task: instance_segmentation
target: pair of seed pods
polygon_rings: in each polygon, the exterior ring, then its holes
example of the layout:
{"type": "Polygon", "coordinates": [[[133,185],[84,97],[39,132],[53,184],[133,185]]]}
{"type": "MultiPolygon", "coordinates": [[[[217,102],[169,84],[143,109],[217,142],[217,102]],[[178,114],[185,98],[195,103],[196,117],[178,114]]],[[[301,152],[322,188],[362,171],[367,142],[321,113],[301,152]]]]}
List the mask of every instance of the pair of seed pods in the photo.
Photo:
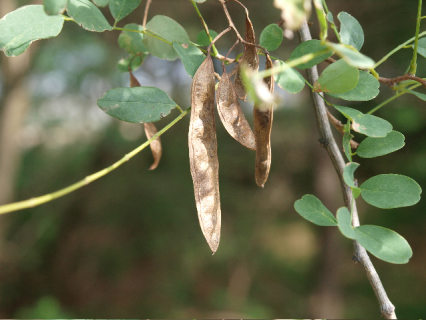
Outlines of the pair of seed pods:
{"type": "MultiPolygon", "coordinates": [[[[203,233],[213,253],[215,253],[219,245],[221,226],[221,213],[218,175],[219,163],[217,153],[217,141],[214,109],[215,103],[215,79],[213,62],[209,54],[194,76],[191,87],[191,115],[189,131],[189,150],[190,166],[194,187],[194,192],[200,225],[203,233]]],[[[221,120],[225,128],[232,137],[244,146],[256,151],[255,176],[257,184],[263,187],[268,177],[271,161],[271,155],[270,136],[272,124],[272,106],[261,106],[255,104],[253,113],[254,121],[254,133],[242,111],[237,95],[238,79],[242,78],[238,69],[235,79],[235,88],[225,68],[216,93],[218,112],[221,120]]],[[[272,93],[274,84],[273,77],[268,77],[265,81],[272,93]]],[[[246,49],[238,68],[245,64],[249,67],[248,58],[243,57],[248,52],[246,49]]],[[[272,62],[267,54],[266,69],[272,68],[272,62]]],[[[247,94],[245,91],[240,91],[241,97],[245,98],[247,94]]],[[[254,50],[256,58],[258,59],[256,50],[254,50]]]]}

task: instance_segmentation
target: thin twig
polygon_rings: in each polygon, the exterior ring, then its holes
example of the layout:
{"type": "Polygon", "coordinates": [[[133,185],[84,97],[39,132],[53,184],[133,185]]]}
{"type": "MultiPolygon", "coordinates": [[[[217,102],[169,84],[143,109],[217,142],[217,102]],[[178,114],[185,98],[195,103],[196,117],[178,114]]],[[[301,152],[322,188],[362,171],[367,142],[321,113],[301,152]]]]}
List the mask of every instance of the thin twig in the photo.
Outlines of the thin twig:
{"type": "MultiPolygon", "coordinates": [[[[329,120],[336,129],[343,135],[345,134],[344,130],[344,126],[341,122],[341,121],[334,117],[328,109],[329,108],[326,108],[327,114],[329,120]]],[[[351,138],[350,143],[352,149],[356,149],[359,145],[360,144],[352,139],[351,138]]]]}
{"type": "MultiPolygon", "coordinates": [[[[352,208],[352,223],[354,227],[360,226],[356,204],[353,198],[351,188],[345,184],[343,177],[345,162],[333,136],[331,130],[327,115],[326,107],[324,102],[315,92],[311,92],[311,96],[313,101],[320,138],[321,141],[326,141],[322,144],[328,153],[338,175],[340,182],[343,196],[346,207],[351,208],[351,203],[353,203],[352,208]]],[[[361,263],[365,269],[367,276],[378,299],[382,316],[388,319],[396,319],[395,308],[387,296],[380,279],[365,249],[354,240],[354,256],[357,262],[361,263]]],[[[299,33],[302,43],[312,39],[307,23],[305,22],[300,29],[299,33]]],[[[307,75],[310,83],[313,84],[318,78],[318,71],[316,65],[313,68],[307,69],[307,75]]]]}
{"type": "Polygon", "coordinates": [[[151,2],[153,1],[151,0],[147,0],[144,13],[143,22],[143,28],[144,30],[147,22],[147,20],[148,14],[151,2]]]}

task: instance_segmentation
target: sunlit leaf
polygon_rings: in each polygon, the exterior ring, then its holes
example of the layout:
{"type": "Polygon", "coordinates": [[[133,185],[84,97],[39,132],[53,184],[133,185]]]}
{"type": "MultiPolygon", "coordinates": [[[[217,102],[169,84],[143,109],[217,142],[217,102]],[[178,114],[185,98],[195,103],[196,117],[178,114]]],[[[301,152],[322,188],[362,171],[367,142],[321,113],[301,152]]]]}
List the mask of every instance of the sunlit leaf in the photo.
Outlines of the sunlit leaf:
{"type": "Polygon", "coordinates": [[[320,92],[339,93],[343,93],[348,91],[352,89],[357,85],[359,74],[359,70],[356,68],[348,64],[343,60],[339,60],[334,63],[328,66],[322,73],[318,79],[314,86],[315,91],[320,92]]]}
{"type": "Polygon", "coordinates": [[[380,83],[375,77],[368,73],[364,71],[359,71],[359,77],[357,85],[351,90],[347,92],[339,94],[328,94],[336,98],[343,99],[349,101],[366,101],[374,99],[379,93],[379,89],[380,83]]]}
{"type": "Polygon", "coordinates": [[[120,120],[133,123],[138,123],[155,122],[168,115],[172,109],[176,107],[176,103],[163,91],[154,87],[134,87],[130,88],[115,88],[108,91],[97,101],[99,107],[108,114],[120,120]]]}
{"type": "Polygon", "coordinates": [[[60,14],[64,12],[68,4],[68,0],[43,0],[43,3],[45,11],[48,15],[56,15],[60,14]]]}
{"type": "Polygon", "coordinates": [[[30,45],[34,41],[41,39],[45,39],[57,36],[62,30],[64,19],[61,15],[50,16],[45,13],[43,5],[31,5],[18,8],[18,9],[5,15],[0,21],[0,50],[4,51],[6,56],[17,56],[23,53],[30,45]]]}
{"type": "Polygon", "coordinates": [[[410,206],[416,204],[420,199],[421,189],[417,182],[410,178],[402,175],[390,174],[381,174],[373,177],[364,182],[360,187],[362,196],[365,201],[370,204],[377,207],[386,209],[387,208],[394,208],[410,206]]]}
{"type": "Polygon", "coordinates": [[[333,215],[322,203],[319,199],[312,195],[305,195],[301,199],[296,201],[294,206],[296,211],[304,218],[309,221],[317,225],[322,226],[337,226],[337,220],[333,215]]]}
{"type": "Polygon", "coordinates": [[[188,73],[192,78],[199,67],[204,61],[206,57],[202,51],[195,46],[191,44],[185,44],[174,41],[173,46],[180,58],[184,66],[187,73],[188,73]]]}
{"type": "Polygon", "coordinates": [[[349,14],[345,12],[340,12],[337,17],[341,23],[340,28],[340,32],[341,40],[343,44],[351,45],[359,51],[362,47],[364,42],[364,33],[362,28],[360,24],[354,17],[349,14]]]}
{"type": "Polygon", "coordinates": [[[349,211],[346,207],[343,207],[338,209],[337,214],[338,227],[342,234],[346,237],[350,239],[355,239],[356,235],[355,229],[352,225],[351,220],[351,215],[349,211]]]}
{"type": "Polygon", "coordinates": [[[382,156],[391,153],[400,149],[405,145],[405,139],[404,135],[396,131],[392,131],[385,136],[387,137],[377,138],[368,137],[362,141],[357,149],[357,155],[363,158],[370,158],[382,156]]]}
{"type": "Polygon", "coordinates": [[[360,195],[361,191],[355,184],[354,173],[356,169],[360,166],[360,164],[352,162],[345,164],[345,166],[343,176],[345,182],[352,190],[354,198],[356,198],[360,195]]]}
{"type": "MultiPolygon", "coordinates": [[[[296,70],[292,68],[289,68],[284,71],[280,73],[275,75],[275,80],[278,86],[284,90],[285,90],[290,93],[297,93],[301,91],[304,87],[305,86],[305,82],[303,76],[296,70]]],[[[279,65],[283,65],[286,64],[282,61],[277,60],[277,61],[279,65]]]]}
{"type": "Polygon", "coordinates": [[[91,2],[87,0],[70,0],[67,8],[67,12],[71,18],[72,18],[81,26],[85,29],[90,31],[101,32],[113,29],[104,16],[100,10],[91,2]]]}
{"type": "Polygon", "coordinates": [[[97,5],[99,7],[104,7],[108,5],[110,0],[92,0],[96,6],[97,5]]]}
{"type": "Polygon", "coordinates": [[[109,6],[112,16],[117,20],[115,21],[119,21],[128,15],[136,9],[140,4],[141,0],[110,0],[109,2],[109,6]]]}
{"type": "Polygon", "coordinates": [[[330,49],[332,50],[350,65],[358,68],[365,69],[373,68],[375,63],[372,59],[362,54],[352,47],[349,47],[341,44],[337,44],[326,42],[330,49]]]}

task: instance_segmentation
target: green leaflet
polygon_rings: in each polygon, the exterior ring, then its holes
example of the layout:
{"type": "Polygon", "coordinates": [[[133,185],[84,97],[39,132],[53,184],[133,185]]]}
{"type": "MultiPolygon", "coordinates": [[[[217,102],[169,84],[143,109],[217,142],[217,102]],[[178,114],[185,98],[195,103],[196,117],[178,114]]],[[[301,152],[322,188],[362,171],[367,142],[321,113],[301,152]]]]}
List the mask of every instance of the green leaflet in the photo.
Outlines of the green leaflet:
{"type": "Polygon", "coordinates": [[[270,24],[263,30],[260,36],[260,46],[264,47],[265,49],[269,51],[273,51],[277,49],[281,44],[283,40],[283,30],[276,24],[270,24]]]}
{"type": "Polygon", "coordinates": [[[92,0],[95,4],[96,5],[99,7],[104,7],[108,5],[110,0],[92,0]]]}
{"type": "Polygon", "coordinates": [[[404,135],[396,131],[392,131],[384,137],[378,138],[368,137],[361,142],[356,152],[359,157],[366,158],[370,158],[382,156],[391,153],[400,149],[405,145],[405,139],[404,135]]]}
{"type": "Polygon", "coordinates": [[[71,18],[72,18],[81,26],[85,29],[90,31],[101,32],[113,29],[103,15],[99,9],[91,2],[87,0],[70,0],[67,8],[67,12],[71,18]]]}
{"type": "Polygon", "coordinates": [[[392,131],[392,125],[387,121],[378,117],[366,114],[364,114],[358,110],[346,107],[334,105],[334,107],[346,117],[352,121],[352,129],[357,132],[373,137],[385,137],[388,133],[392,131]]]}
{"type": "Polygon", "coordinates": [[[142,0],[110,0],[109,3],[109,7],[112,15],[116,21],[117,22],[119,21],[128,15],[132,12],[140,5],[141,1],[142,0]]]}
{"type": "Polygon", "coordinates": [[[142,64],[143,60],[142,56],[139,55],[135,57],[135,55],[128,56],[130,57],[120,59],[117,64],[117,68],[119,71],[127,73],[129,70],[129,64],[130,66],[131,71],[133,71],[137,70],[140,66],[142,64]]]}
{"type": "Polygon", "coordinates": [[[374,206],[385,209],[410,206],[416,204],[420,199],[420,195],[422,191],[419,185],[412,179],[403,175],[389,174],[384,174],[371,177],[360,186],[362,198],[368,203],[374,206]]]}
{"type": "Polygon", "coordinates": [[[362,28],[360,24],[354,17],[349,14],[345,12],[340,12],[337,17],[341,23],[340,28],[340,32],[341,40],[343,44],[351,45],[359,51],[362,47],[364,42],[364,33],[362,28]]]}
{"type": "Polygon", "coordinates": [[[147,32],[152,32],[157,35],[167,40],[170,44],[164,42],[160,40],[150,36],[144,36],[143,43],[150,53],[155,56],[161,59],[174,60],[179,56],[173,47],[172,43],[174,41],[182,43],[190,43],[190,41],[186,31],[181,25],[174,20],[166,16],[161,15],[157,15],[152,18],[146,25],[147,32]]]}
{"type": "MultiPolygon", "coordinates": [[[[296,70],[292,68],[289,68],[284,71],[274,76],[276,82],[279,87],[286,91],[290,93],[297,93],[301,91],[304,87],[305,86],[305,82],[303,76],[296,70]]],[[[277,60],[280,66],[286,64],[282,61],[278,60],[277,60]]]]}
{"type": "Polygon", "coordinates": [[[184,66],[187,73],[192,77],[193,77],[195,73],[204,61],[206,57],[202,51],[195,46],[191,44],[185,44],[174,41],[173,43],[173,47],[178,54],[184,66]]]}
{"type": "Polygon", "coordinates": [[[355,239],[356,235],[355,228],[352,226],[351,221],[351,215],[349,211],[346,207],[343,207],[338,209],[337,214],[338,227],[342,234],[346,237],[350,239],[355,239]]]}
{"type": "Polygon", "coordinates": [[[334,94],[326,93],[333,97],[343,99],[349,101],[368,101],[374,99],[379,93],[379,89],[380,83],[375,77],[368,73],[364,71],[359,71],[359,77],[357,85],[351,90],[344,93],[334,94]]]}
{"type": "Polygon", "coordinates": [[[176,103],[163,91],[154,87],[134,87],[130,88],[115,88],[108,91],[97,101],[99,107],[106,113],[120,120],[133,123],[140,123],[155,122],[168,115],[172,109],[176,107],[176,103]]]}
{"type": "Polygon", "coordinates": [[[68,0],[44,0],[43,3],[45,11],[48,15],[55,15],[62,14],[65,10],[68,4],[68,0]]]}
{"type": "MultiPolygon", "coordinates": [[[[144,35],[141,33],[125,31],[122,31],[118,39],[119,46],[127,52],[131,54],[144,53],[149,53],[145,47],[142,42],[144,35]]],[[[135,24],[128,24],[123,28],[126,29],[142,31],[143,27],[140,25],[135,24]]]]}
{"type": "Polygon", "coordinates": [[[311,222],[317,225],[322,226],[337,226],[337,220],[333,215],[322,203],[319,199],[312,195],[304,195],[301,199],[296,201],[294,205],[295,209],[302,217],[311,222]]]}
{"type": "Polygon", "coordinates": [[[345,166],[343,176],[345,183],[352,189],[353,195],[355,199],[360,195],[361,191],[355,184],[354,173],[356,169],[360,166],[360,164],[352,162],[345,164],[345,166]]]}
{"type": "MultiPolygon", "coordinates": [[[[321,44],[321,40],[309,40],[300,44],[291,54],[289,60],[294,60],[303,56],[311,53],[315,53],[329,49],[326,45],[321,44]]],[[[330,51],[316,57],[307,63],[296,66],[301,69],[305,69],[310,68],[330,57],[333,53],[330,51]]]]}
{"type": "Polygon", "coordinates": [[[339,60],[334,63],[328,66],[322,73],[315,84],[314,83],[314,88],[316,92],[343,93],[348,91],[354,88],[357,84],[359,75],[359,71],[357,68],[353,67],[348,64],[343,60],[339,60]]]}
{"type": "Polygon", "coordinates": [[[350,47],[340,44],[335,44],[330,42],[326,42],[326,45],[350,65],[357,68],[366,69],[373,68],[375,63],[372,59],[362,54],[354,48],[350,47]]]}
{"type": "MultiPolygon", "coordinates": [[[[202,30],[197,34],[196,43],[201,46],[206,46],[210,45],[210,40],[205,30],[202,30]]],[[[216,31],[212,30],[209,29],[209,33],[212,39],[212,40],[218,35],[216,31]]]]}
{"type": "Polygon", "coordinates": [[[30,45],[34,41],[41,39],[45,39],[57,36],[62,30],[64,19],[61,15],[50,16],[45,13],[43,5],[28,5],[20,8],[4,16],[0,21],[0,50],[4,51],[5,55],[10,57],[22,54],[30,45]]]}

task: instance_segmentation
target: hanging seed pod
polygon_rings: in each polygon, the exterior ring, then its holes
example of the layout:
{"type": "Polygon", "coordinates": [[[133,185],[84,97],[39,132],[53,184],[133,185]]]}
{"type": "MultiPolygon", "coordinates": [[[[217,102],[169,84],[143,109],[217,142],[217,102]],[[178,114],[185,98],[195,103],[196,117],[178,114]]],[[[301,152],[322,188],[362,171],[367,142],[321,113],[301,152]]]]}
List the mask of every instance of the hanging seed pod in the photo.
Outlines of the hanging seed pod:
{"type": "Polygon", "coordinates": [[[248,122],[243,113],[240,105],[230,77],[225,68],[223,68],[224,72],[219,83],[216,95],[218,111],[220,118],[225,128],[232,137],[245,147],[256,151],[256,146],[254,134],[248,122]]]}
{"type": "MultiPolygon", "coordinates": [[[[150,166],[149,170],[153,170],[158,167],[162,154],[162,147],[160,138],[156,139],[150,143],[150,147],[153,155],[154,161],[152,165],[150,166]]],[[[152,123],[143,123],[144,125],[144,129],[148,140],[150,139],[158,132],[156,126],[152,123]]],[[[133,73],[129,70],[130,76],[130,86],[132,87],[136,87],[140,86],[140,84],[138,80],[134,77],[133,73]]]]}
{"type": "MultiPolygon", "coordinates": [[[[262,105],[255,104],[253,112],[254,124],[254,132],[256,143],[255,179],[258,186],[263,187],[268,178],[271,164],[271,149],[270,140],[273,117],[273,108],[272,104],[267,104],[263,103],[262,105]]],[[[274,91],[274,78],[273,76],[264,79],[271,93],[274,91]]],[[[269,55],[266,55],[266,69],[270,69],[273,65],[269,55]]]]}
{"type": "MultiPolygon", "coordinates": [[[[235,69],[236,74],[234,83],[235,85],[235,90],[239,98],[246,101],[247,95],[246,89],[243,84],[241,73],[243,69],[242,67],[248,68],[255,71],[258,71],[259,65],[259,59],[256,46],[246,44],[244,49],[244,53],[235,69]]],[[[246,11],[246,22],[245,41],[249,43],[256,44],[254,31],[253,26],[250,19],[249,20],[248,11],[246,11]]]]}
{"type": "Polygon", "coordinates": [[[217,145],[214,106],[215,92],[215,80],[213,62],[209,53],[205,60],[194,75],[191,87],[191,115],[189,131],[189,150],[190,166],[194,187],[194,192],[200,225],[203,233],[213,253],[215,253],[218,247],[220,239],[221,223],[221,216],[219,186],[218,175],[219,164],[217,154],[217,145]]]}

